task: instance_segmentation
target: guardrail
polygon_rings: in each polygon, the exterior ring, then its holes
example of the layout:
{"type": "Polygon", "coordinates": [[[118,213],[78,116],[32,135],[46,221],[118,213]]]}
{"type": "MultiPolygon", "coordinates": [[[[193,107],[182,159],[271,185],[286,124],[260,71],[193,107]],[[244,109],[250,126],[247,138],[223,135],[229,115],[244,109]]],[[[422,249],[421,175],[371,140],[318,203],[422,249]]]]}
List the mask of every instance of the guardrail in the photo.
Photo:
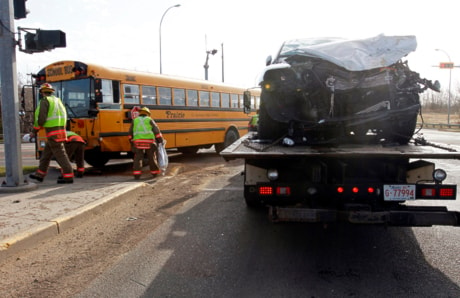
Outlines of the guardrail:
{"type": "MultiPolygon", "coordinates": [[[[456,124],[438,123],[423,123],[423,127],[426,128],[432,128],[447,129],[451,129],[460,130],[460,124],[456,124]]],[[[421,127],[422,125],[422,123],[417,123],[417,127],[421,127]]]]}

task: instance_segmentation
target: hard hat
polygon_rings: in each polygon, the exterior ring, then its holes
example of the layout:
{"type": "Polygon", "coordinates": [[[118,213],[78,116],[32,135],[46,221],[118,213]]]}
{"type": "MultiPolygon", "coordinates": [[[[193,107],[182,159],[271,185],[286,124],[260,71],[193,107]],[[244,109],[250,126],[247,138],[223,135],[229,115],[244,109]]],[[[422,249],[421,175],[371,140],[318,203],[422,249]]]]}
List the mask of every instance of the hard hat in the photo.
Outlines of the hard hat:
{"type": "Polygon", "coordinates": [[[143,107],[139,112],[140,115],[144,114],[145,115],[149,115],[151,114],[149,109],[147,107],[143,107]]]}
{"type": "Polygon", "coordinates": [[[45,83],[41,85],[39,91],[42,92],[50,92],[50,93],[55,91],[55,90],[52,86],[52,85],[48,83],[45,83]]]}

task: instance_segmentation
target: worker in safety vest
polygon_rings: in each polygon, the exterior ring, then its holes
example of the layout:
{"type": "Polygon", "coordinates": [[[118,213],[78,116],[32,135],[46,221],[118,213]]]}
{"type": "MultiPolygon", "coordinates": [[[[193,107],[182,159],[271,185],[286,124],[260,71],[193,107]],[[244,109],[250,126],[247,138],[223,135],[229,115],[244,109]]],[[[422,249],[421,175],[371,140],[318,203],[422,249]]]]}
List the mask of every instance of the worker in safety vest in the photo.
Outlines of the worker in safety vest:
{"type": "Polygon", "coordinates": [[[41,97],[38,106],[35,111],[34,128],[35,135],[40,129],[44,128],[46,132],[47,141],[44,149],[41,155],[38,169],[34,174],[30,174],[29,177],[38,181],[42,182],[47,173],[51,159],[53,156],[61,168],[62,174],[58,179],[56,183],[73,183],[74,176],[72,167],[64,147],[66,139],[66,132],[65,128],[67,119],[67,115],[66,110],[60,99],[53,94],[55,90],[49,83],[45,83],[40,86],[39,90],[41,97]]]}
{"type": "Polygon", "coordinates": [[[82,178],[85,170],[84,165],[84,153],[86,145],[86,141],[82,137],[76,133],[72,131],[66,131],[67,136],[67,140],[65,144],[65,149],[70,161],[75,161],[77,169],[75,176],[78,178],[82,178]]]}
{"type": "Polygon", "coordinates": [[[148,160],[151,175],[156,177],[160,172],[156,156],[157,148],[157,143],[163,143],[163,138],[160,130],[153,119],[150,116],[150,111],[147,107],[143,107],[139,112],[139,116],[133,119],[132,123],[129,130],[129,137],[132,144],[132,150],[134,154],[133,167],[133,175],[136,180],[139,179],[142,173],[141,166],[141,162],[145,156],[148,160]]]}

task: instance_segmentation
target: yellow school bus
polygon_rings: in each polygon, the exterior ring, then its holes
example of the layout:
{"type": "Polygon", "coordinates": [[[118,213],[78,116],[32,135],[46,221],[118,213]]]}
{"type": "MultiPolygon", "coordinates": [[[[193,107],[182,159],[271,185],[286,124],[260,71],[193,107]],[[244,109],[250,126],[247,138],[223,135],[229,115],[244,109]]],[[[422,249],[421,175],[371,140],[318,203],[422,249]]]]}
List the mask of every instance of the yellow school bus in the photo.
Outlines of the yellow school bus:
{"type": "MultiPolygon", "coordinates": [[[[196,153],[199,148],[209,148],[214,145],[218,153],[249,130],[247,123],[258,107],[260,90],[251,90],[251,111],[243,109],[243,96],[245,89],[218,83],[143,72],[131,71],[75,61],[60,61],[44,67],[34,76],[34,86],[37,90],[40,85],[46,82],[52,84],[56,95],[61,98],[66,107],[69,120],[68,128],[82,136],[87,142],[85,153],[85,162],[96,167],[104,166],[110,159],[132,157],[131,146],[128,137],[128,130],[133,118],[141,107],[149,107],[151,116],[158,124],[166,141],[166,148],[176,148],[183,153],[196,153]]],[[[39,135],[37,145],[38,156],[43,149],[46,139],[43,135],[39,135]]]]}

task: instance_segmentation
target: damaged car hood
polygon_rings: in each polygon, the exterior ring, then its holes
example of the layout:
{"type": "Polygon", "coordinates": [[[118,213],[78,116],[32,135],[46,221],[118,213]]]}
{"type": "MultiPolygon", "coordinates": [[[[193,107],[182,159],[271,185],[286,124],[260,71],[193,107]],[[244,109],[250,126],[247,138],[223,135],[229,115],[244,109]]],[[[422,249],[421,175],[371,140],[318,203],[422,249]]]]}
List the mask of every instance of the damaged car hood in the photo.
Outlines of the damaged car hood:
{"type": "Polygon", "coordinates": [[[287,41],[283,45],[278,55],[277,59],[274,63],[288,62],[289,57],[300,56],[323,59],[351,71],[360,71],[373,69],[392,65],[411,52],[416,50],[417,44],[415,36],[391,36],[380,35],[370,38],[354,40],[347,40],[338,38],[306,39],[298,39],[287,41]]]}

